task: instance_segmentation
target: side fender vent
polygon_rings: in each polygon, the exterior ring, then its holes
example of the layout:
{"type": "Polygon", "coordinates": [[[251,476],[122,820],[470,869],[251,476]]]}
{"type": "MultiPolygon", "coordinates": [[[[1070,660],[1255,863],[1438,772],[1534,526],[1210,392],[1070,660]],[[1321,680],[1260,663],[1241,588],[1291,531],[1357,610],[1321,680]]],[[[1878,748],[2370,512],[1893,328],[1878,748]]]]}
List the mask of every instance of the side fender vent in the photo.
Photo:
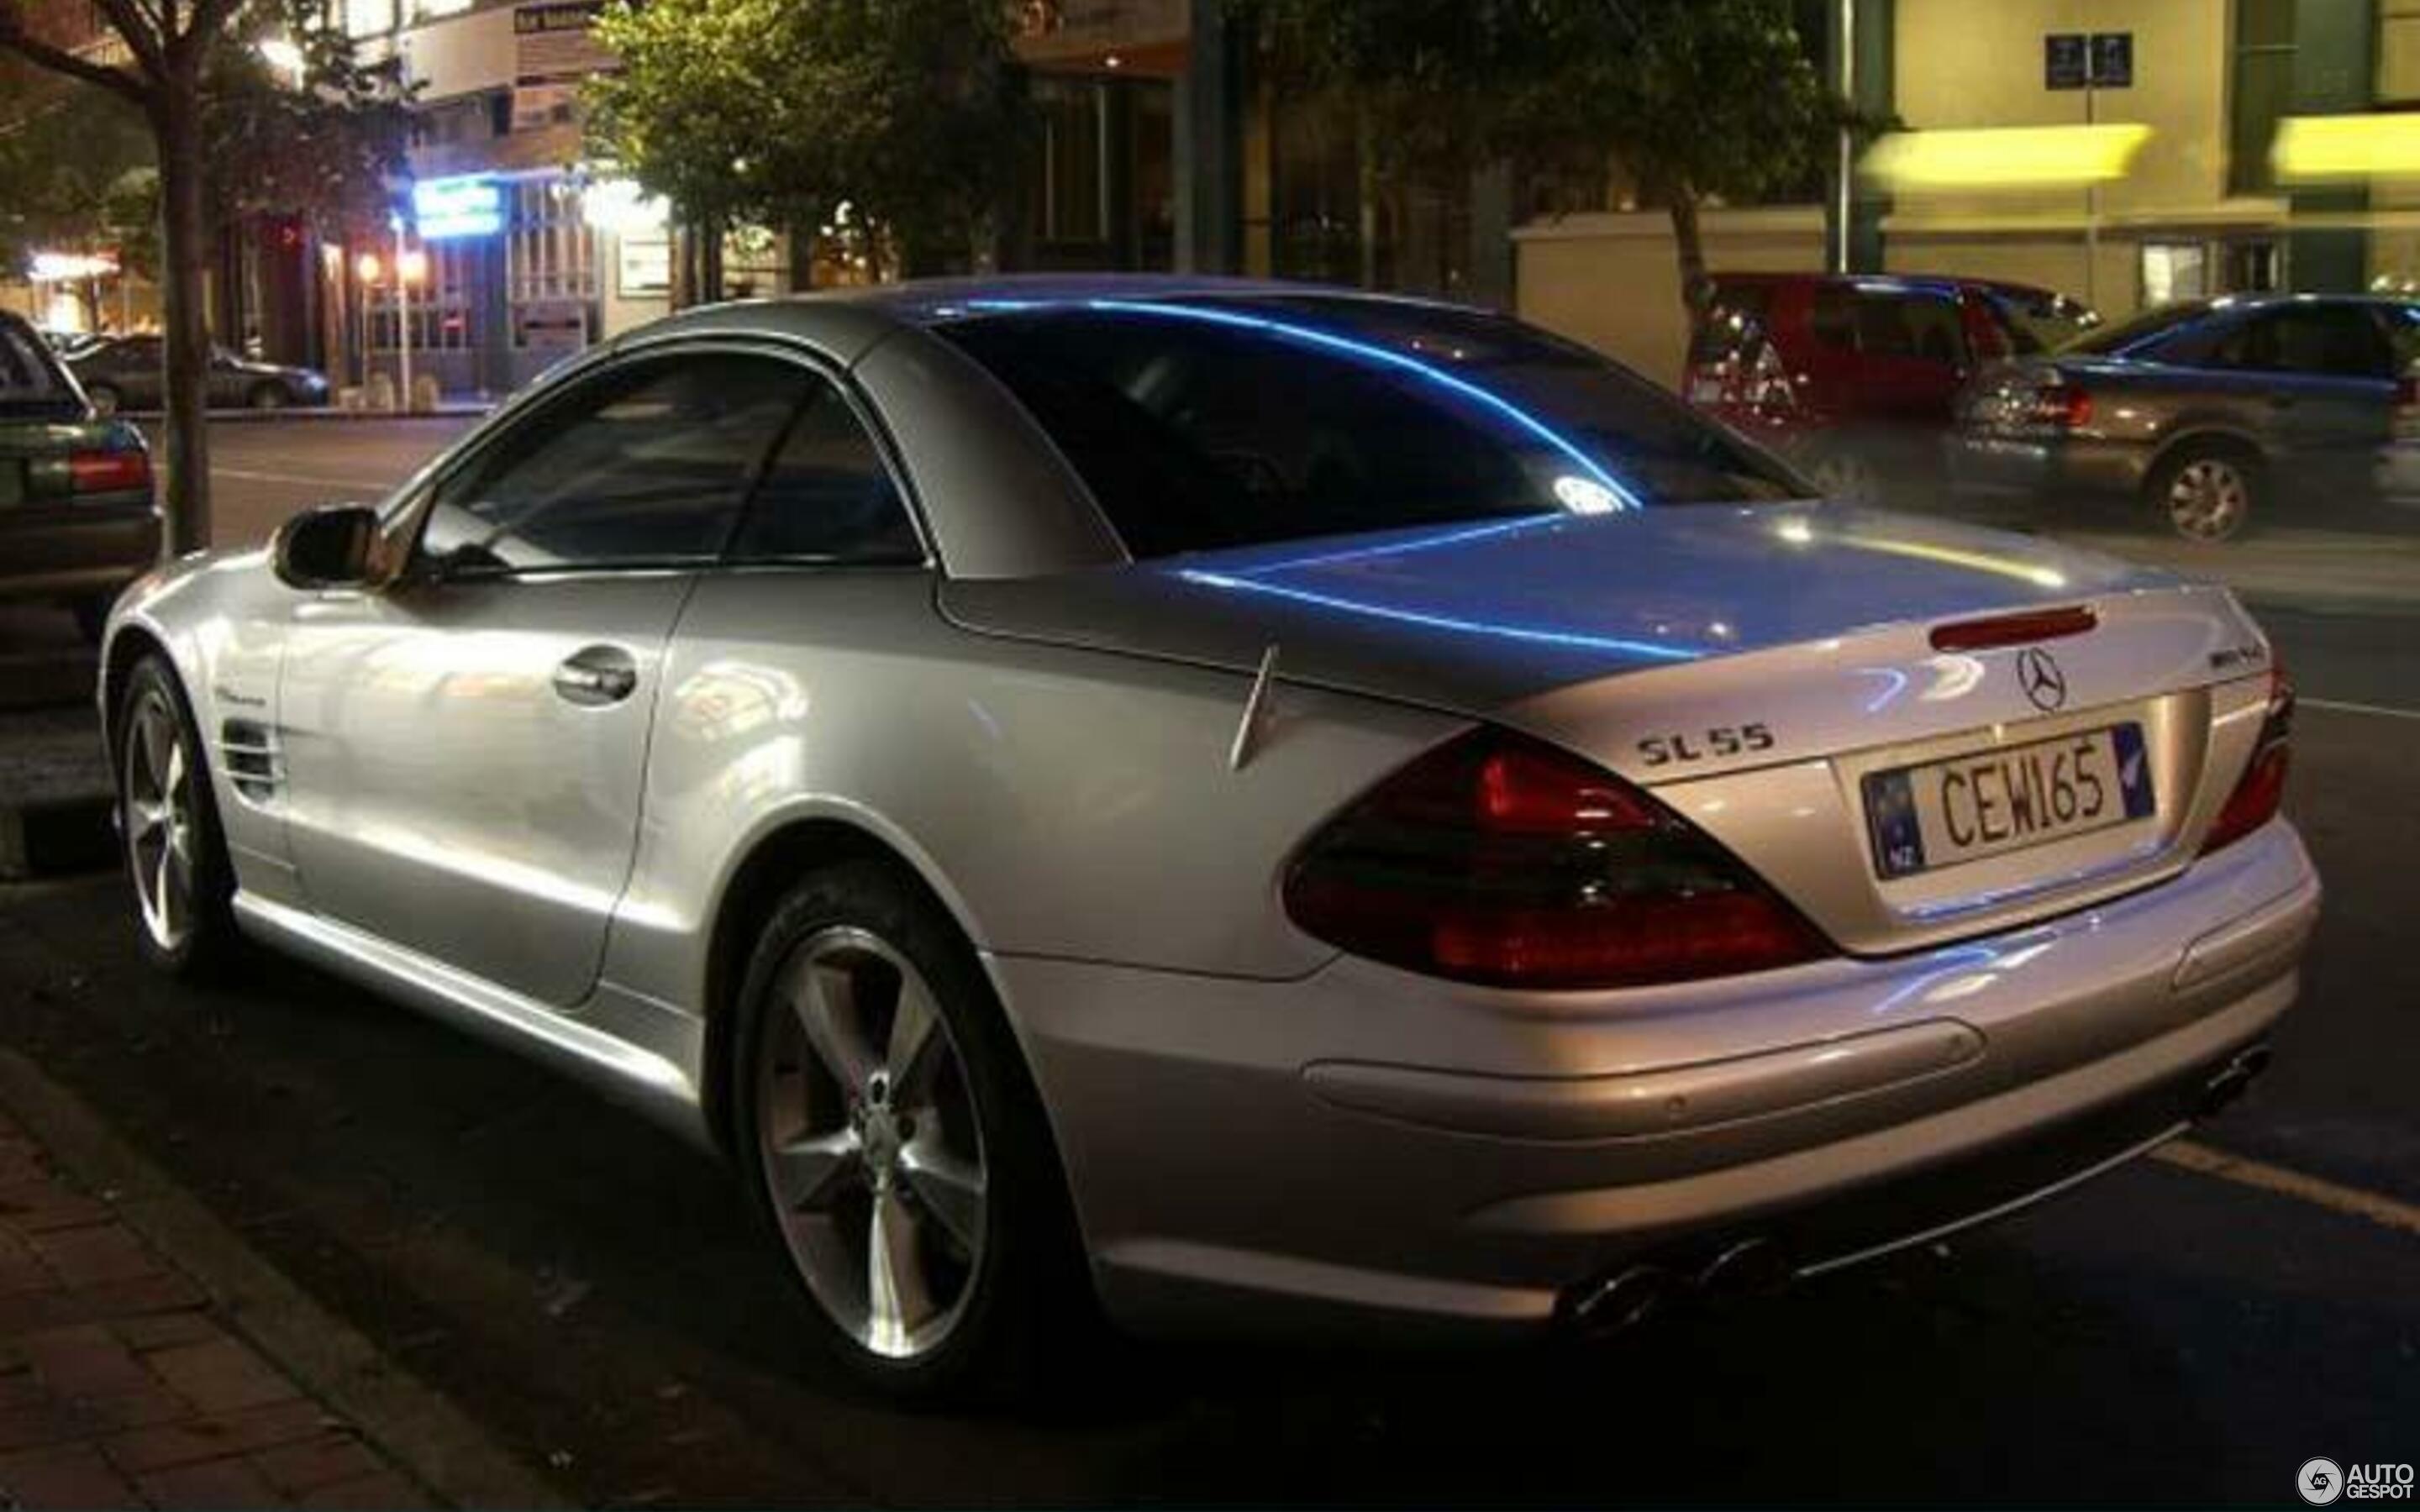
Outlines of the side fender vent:
{"type": "Polygon", "coordinates": [[[286,777],[282,751],[273,727],[256,720],[228,719],[223,724],[220,752],[227,774],[238,794],[252,803],[265,805],[274,802],[282,792],[286,777]]]}

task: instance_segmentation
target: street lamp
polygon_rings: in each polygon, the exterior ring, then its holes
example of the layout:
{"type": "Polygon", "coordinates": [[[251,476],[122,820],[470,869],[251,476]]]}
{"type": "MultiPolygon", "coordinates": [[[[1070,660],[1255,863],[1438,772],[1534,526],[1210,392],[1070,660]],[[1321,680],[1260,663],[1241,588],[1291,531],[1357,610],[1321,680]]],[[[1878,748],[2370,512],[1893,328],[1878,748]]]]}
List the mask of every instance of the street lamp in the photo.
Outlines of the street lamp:
{"type": "Polygon", "coordinates": [[[359,380],[364,389],[367,387],[370,371],[372,346],[372,293],[380,281],[384,270],[377,253],[365,251],[356,258],[354,270],[361,286],[359,304],[359,380]]]}
{"type": "Polygon", "coordinates": [[[391,214],[390,223],[395,239],[396,291],[399,323],[399,384],[397,409],[408,413],[411,408],[411,346],[410,288],[415,257],[421,271],[426,272],[425,255],[409,251],[406,241],[406,224],[400,213],[391,214]]]}

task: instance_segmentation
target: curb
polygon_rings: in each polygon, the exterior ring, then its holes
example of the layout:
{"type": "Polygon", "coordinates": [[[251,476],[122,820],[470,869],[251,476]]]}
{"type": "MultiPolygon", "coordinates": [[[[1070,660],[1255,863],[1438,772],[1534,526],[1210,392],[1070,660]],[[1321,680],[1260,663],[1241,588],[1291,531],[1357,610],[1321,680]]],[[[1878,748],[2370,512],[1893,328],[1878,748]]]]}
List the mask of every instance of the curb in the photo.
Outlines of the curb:
{"type": "Polygon", "coordinates": [[[495,1443],[452,1402],[384,1358],[370,1340],[323,1309],[96,1117],[82,1102],[14,1051],[0,1050],[0,1100],[39,1139],[60,1168],[108,1202],[119,1218],[209,1294],[231,1328],[427,1488],[452,1505],[563,1508],[577,1504],[495,1443]]]}

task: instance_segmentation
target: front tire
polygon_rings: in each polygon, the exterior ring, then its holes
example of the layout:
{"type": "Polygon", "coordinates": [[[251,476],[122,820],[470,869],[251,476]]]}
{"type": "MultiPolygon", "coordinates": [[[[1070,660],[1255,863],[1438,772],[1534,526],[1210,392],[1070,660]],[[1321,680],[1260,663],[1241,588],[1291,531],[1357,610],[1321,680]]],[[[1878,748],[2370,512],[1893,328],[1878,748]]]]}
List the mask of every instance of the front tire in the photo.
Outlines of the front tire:
{"type": "Polygon", "coordinates": [[[739,1108],[739,1159],[752,1204],[782,1242],[820,1341],[857,1378],[893,1396],[928,1400],[1023,1382],[1088,1330],[1090,1308],[1063,1180],[1037,1094],[974,953],[943,913],[892,867],[858,861],[812,875],[783,898],[761,933],[742,986],[733,1086],[739,1108]]]}
{"type": "Polygon", "coordinates": [[[2187,442],[2160,462],[2145,484],[2145,499],[2172,532],[2183,539],[2211,545],[2236,539],[2250,528],[2266,503],[2266,475],[2259,457],[2246,447],[2222,442],[2187,442]]]}
{"type": "Polygon", "coordinates": [[[175,977],[198,980],[216,974],[233,960],[239,942],[232,912],[233,878],[198,731],[172,668],[155,652],[143,657],[131,671],[113,728],[121,850],[136,903],[138,947],[147,963],[175,977]]]}

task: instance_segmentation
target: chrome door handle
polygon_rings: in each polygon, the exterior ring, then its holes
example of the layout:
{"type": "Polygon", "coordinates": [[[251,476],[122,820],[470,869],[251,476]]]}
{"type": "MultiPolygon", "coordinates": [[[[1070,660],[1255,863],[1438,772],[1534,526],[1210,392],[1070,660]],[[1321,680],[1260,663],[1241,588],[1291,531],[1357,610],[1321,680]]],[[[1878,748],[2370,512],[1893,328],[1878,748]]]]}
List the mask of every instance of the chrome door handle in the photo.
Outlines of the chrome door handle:
{"type": "Polygon", "coordinates": [[[584,649],[558,666],[551,679],[556,693],[567,702],[585,706],[598,706],[617,702],[630,695],[637,684],[637,670],[629,654],[615,646],[595,646],[584,649]]]}

